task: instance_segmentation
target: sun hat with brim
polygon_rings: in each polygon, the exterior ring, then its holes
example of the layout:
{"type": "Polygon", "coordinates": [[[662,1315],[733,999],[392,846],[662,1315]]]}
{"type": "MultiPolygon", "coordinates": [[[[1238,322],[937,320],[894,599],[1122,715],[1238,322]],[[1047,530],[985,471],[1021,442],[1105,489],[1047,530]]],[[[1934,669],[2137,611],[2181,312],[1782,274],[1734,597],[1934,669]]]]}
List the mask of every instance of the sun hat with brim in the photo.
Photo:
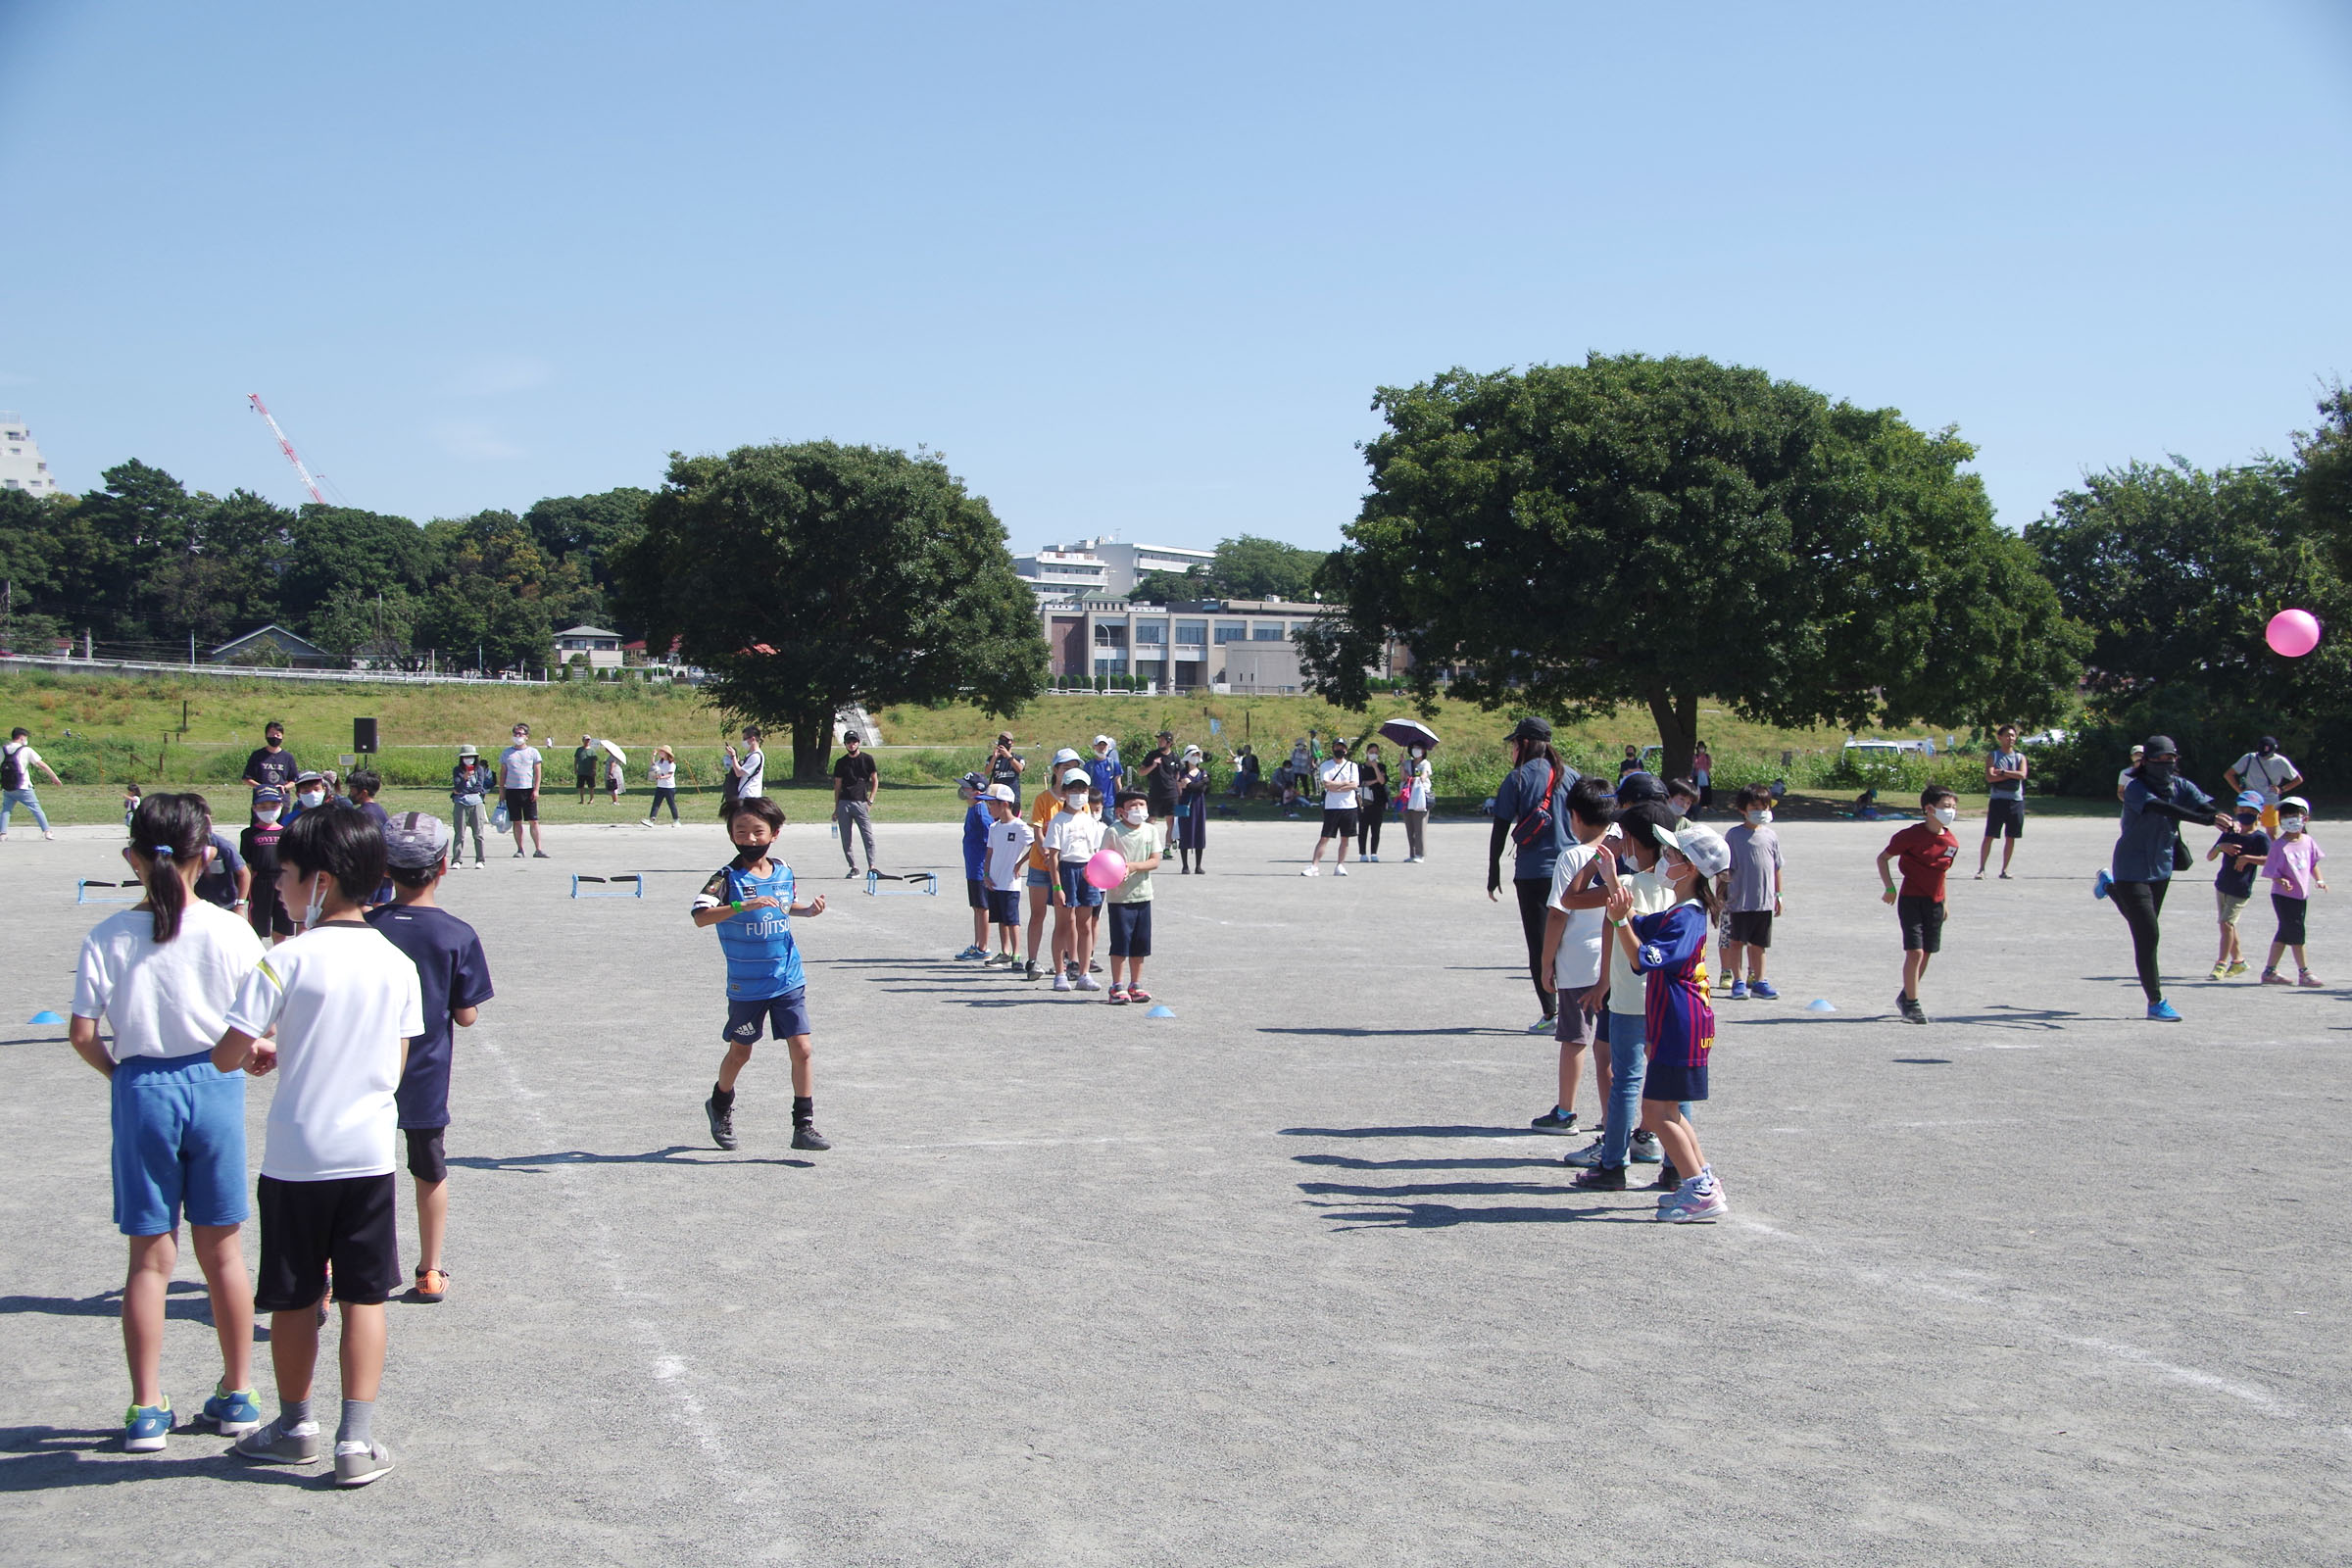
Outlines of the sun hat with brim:
{"type": "Polygon", "coordinates": [[[1065,747],[1056,751],[1052,760],[1052,764],[1057,766],[1067,763],[1076,763],[1082,760],[1080,754],[1073,748],[1065,747]]]}
{"type": "Polygon", "coordinates": [[[461,760],[477,760],[479,756],[478,748],[471,744],[467,744],[461,747],[458,754],[461,760]]]}
{"type": "Polygon", "coordinates": [[[2308,816],[2311,808],[2307,800],[2297,796],[2282,797],[2278,805],[2281,814],[2285,814],[2288,808],[2292,808],[2308,816]]]}
{"type": "Polygon", "coordinates": [[[1702,875],[1712,877],[1727,871],[1731,865],[1731,855],[1725,840],[1710,827],[1694,823],[1686,825],[1678,831],[1662,827],[1654,828],[1654,836],[1660,844],[1673,847],[1702,875]]]}

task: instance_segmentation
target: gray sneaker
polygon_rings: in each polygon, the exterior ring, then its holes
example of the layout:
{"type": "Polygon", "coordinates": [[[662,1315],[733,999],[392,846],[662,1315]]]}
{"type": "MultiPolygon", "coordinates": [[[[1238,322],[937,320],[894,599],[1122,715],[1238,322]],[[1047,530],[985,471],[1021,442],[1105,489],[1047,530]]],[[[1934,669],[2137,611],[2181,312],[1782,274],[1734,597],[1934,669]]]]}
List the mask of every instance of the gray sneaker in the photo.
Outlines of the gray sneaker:
{"type": "Polygon", "coordinates": [[[320,1430],[317,1421],[305,1421],[290,1430],[284,1428],[278,1418],[241,1438],[233,1446],[233,1451],[241,1458],[264,1463],[301,1464],[314,1462],[319,1457],[320,1430]]]}
{"type": "Polygon", "coordinates": [[[394,1467],[394,1457],[383,1445],[371,1441],[368,1443],[338,1443],[334,1455],[335,1478],[337,1487],[354,1488],[366,1485],[381,1477],[394,1467]]]}
{"type": "Polygon", "coordinates": [[[1602,1146],[1601,1141],[1597,1138],[1585,1149],[1572,1152],[1562,1157],[1561,1163],[1567,1166],[1590,1169],[1598,1167],[1602,1162],[1600,1157],[1602,1146]]]}

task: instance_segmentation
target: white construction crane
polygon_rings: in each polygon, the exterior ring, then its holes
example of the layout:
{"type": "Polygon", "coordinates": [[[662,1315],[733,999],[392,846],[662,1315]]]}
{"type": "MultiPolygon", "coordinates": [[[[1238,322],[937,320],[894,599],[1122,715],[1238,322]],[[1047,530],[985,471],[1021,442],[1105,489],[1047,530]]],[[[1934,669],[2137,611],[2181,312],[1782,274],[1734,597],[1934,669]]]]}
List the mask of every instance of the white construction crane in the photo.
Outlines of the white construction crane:
{"type": "Polygon", "coordinates": [[[267,422],[280,449],[294,468],[313,501],[323,506],[328,504],[315,479],[298,455],[295,449],[267,408],[259,394],[251,394],[248,399],[252,407],[267,422]]]}

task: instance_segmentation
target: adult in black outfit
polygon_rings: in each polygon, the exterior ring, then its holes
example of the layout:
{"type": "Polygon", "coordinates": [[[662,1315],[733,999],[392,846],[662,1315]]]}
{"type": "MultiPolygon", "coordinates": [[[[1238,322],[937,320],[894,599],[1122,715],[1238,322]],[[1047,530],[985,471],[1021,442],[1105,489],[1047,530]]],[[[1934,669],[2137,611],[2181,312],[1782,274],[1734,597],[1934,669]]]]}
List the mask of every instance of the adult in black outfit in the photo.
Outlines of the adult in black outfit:
{"type": "Polygon", "coordinates": [[[1357,826],[1357,850],[1359,861],[1378,861],[1382,822],[1391,795],[1389,769],[1382,759],[1378,741],[1366,746],[1360,765],[1361,781],[1357,826]]]}
{"type": "Polygon", "coordinates": [[[2210,826],[2219,815],[2213,802],[2198,787],[2178,775],[2178,751],[2171,737],[2157,734],[2146,740],[2142,761],[2126,776],[2119,837],[2108,872],[2103,873],[2093,895],[2111,898],[2132,933],[2137,974],[2147,1001],[2147,1017],[2154,1021],[2180,1021],[2181,1016],[2164,997],[2159,959],[2160,916],[2170,881],[2185,853],[2179,844],[2179,828],[2183,821],[2210,826]]]}

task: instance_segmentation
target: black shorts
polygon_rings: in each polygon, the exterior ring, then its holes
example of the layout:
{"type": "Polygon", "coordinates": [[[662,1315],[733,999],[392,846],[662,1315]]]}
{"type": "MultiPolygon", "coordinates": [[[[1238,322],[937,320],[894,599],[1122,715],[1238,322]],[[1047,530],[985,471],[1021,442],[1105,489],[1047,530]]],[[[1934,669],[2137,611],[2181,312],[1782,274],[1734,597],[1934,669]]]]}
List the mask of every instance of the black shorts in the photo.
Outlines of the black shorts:
{"type": "Polygon", "coordinates": [[[1726,938],[1729,942],[1770,949],[1774,915],[1769,910],[1741,911],[1730,911],[1726,918],[1726,938]]]}
{"type": "Polygon", "coordinates": [[[1916,896],[1899,896],[1895,906],[1901,931],[1904,951],[1920,951],[1930,954],[1939,953],[1941,932],[1946,912],[1943,901],[1916,896]]]}
{"type": "Polygon", "coordinates": [[[257,1312],[294,1311],[315,1306],[325,1294],[330,1261],[337,1299],[356,1305],[382,1304],[402,1283],[395,1224],[395,1177],[387,1172],[377,1175],[319,1181],[282,1181],[263,1174],[259,1179],[256,1197],[262,1246],[253,1303],[257,1312]]]}
{"type": "Polygon", "coordinates": [[[1994,798],[1988,800],[1984,837],[1989,840],[1999,835],[2013,839],[2022,838],[2025,822],[2024,801],[2018,799],[1994,798]]]}
{"type": "Polygon", "coordinates": [[[1358,813],[1354,808],[1327,808],[1323,811],[1323,822],[1320,835],[1324,840],[1352,838],[1356,834],[1358,813]]]}
{"type": "Polygon", "coordinates": [[[2306,922],[2309,901],[2275,891],[2271,897],[2278,924],[2274,942],[2291,947],[2306,945],[2306,922]]]}
{"type": "Polygon", "coordinates": [[[1152,950],[1152,902],[1107,905],[1109,932],[1109,955],[1114,957],[1140,958],[1150,956],[1152,950]]]}
{"type": "Polygon", "coordinates": [[[257,878],[248,907],[248,915],[252,930],[267,944],[272,935],[289,936],[295,935],[296,927],[278,895],[273,874],[267,887],[257,878]]]}
{"type": "Polygon", "coordinates": [[[773,1039],[784,1040],[812,1033],[803,986],[778,997],[748,1000],[730,1000],[724,1038],[730,1043],[751,1043],[760,1039],[763,1020],[773,1039]]]}
{"type": "Polygon", "coordinates": [[[1148,816],[1153,820],[1175,816],[1178,803],[1175,797],[1164,798],[1150,797],[1147,803],[1148,816]]]}
{"type": "Polygon", "coordinates": [[[1016,889],[990,890],[987,895],[987,906],[991,924],[1016,928],[1021,922],[1021,891],[1016,889]]]}
{"type": "Polygon", "coordinates": [[[987,892],[984,881],[967,877],[966,882],[968,907],[975,910],[982,910],[988,907],[987,892]]]}
{"type": "Polygon", "coordinates": [[[511,822],[533,822],[539,817],[537,793],[527,789],[506,789],[503,793],[503,799],[511,822]]]}
{"type": "Polygon", "coordinates": [[[407,1167],[412,1177],[420,1182],[438,1182],[446,1179],[448,1172],[444,1148],[445,1128],[403,1128],[408,1150],[407,1167]]]}

